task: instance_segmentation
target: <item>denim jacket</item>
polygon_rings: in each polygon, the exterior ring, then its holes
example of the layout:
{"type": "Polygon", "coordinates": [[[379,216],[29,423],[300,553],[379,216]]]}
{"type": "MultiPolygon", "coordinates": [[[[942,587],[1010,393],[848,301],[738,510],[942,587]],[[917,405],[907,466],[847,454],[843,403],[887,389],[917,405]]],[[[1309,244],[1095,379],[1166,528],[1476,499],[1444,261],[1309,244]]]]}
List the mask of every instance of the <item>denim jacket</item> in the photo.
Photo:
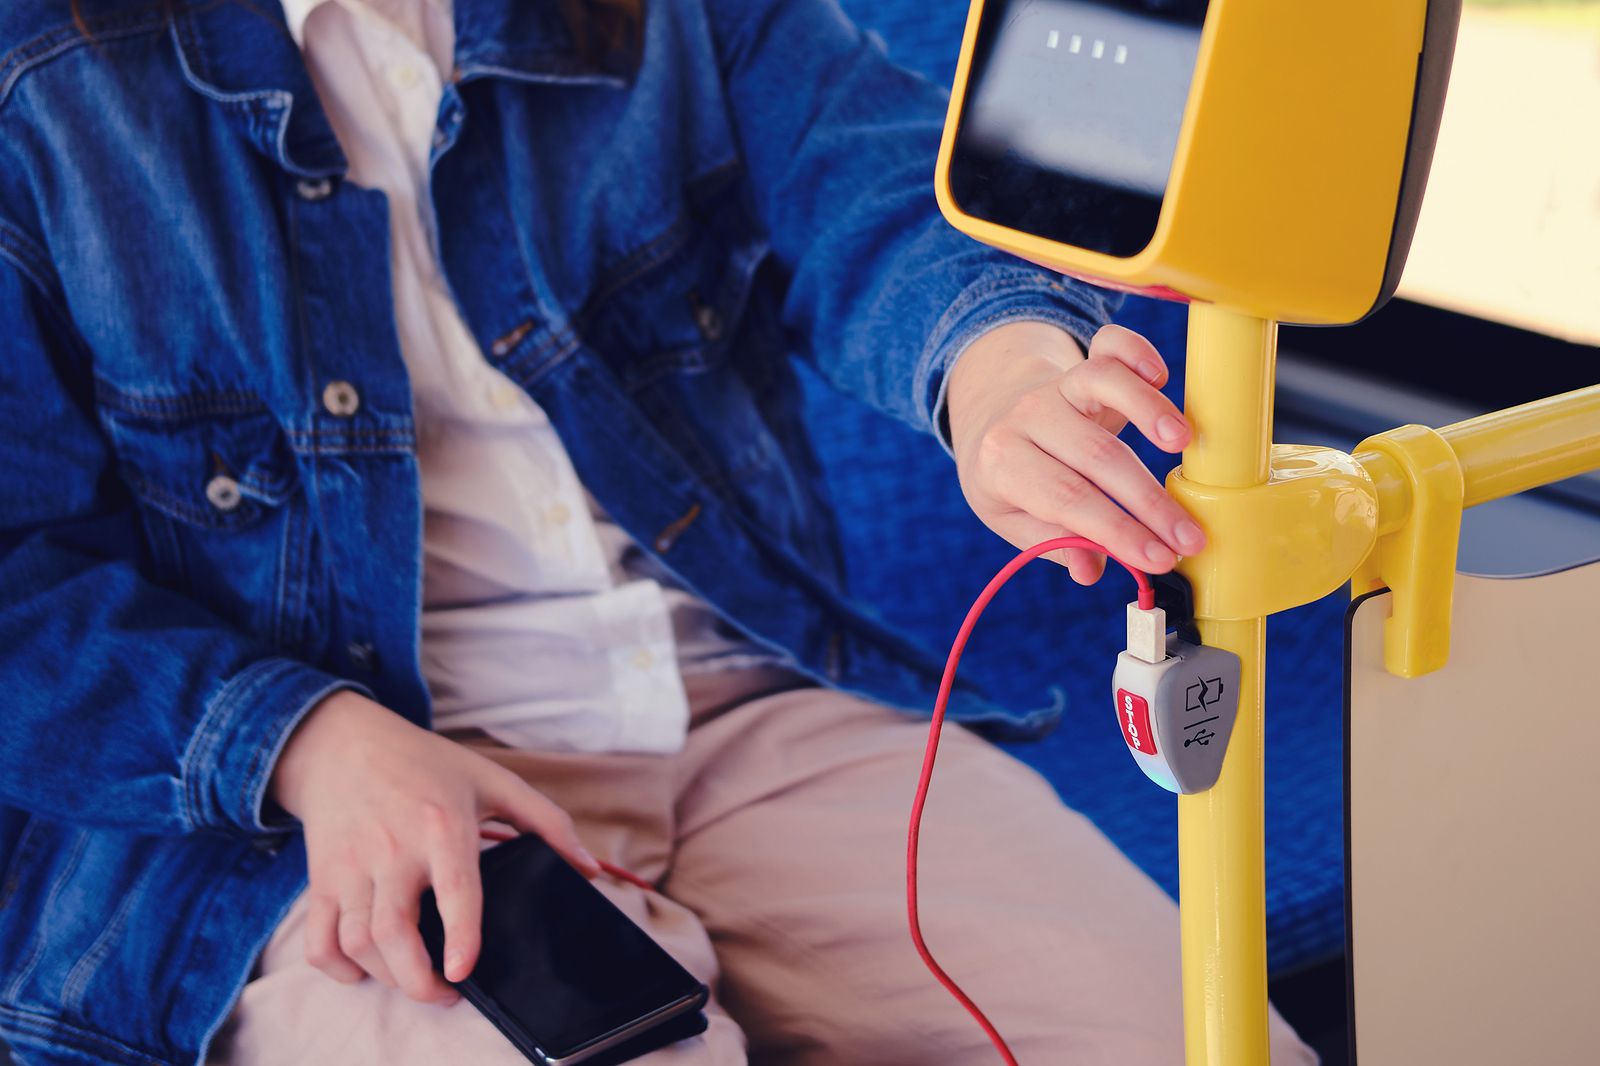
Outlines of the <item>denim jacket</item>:
{"type": "MultiPolygon", "coordinates": [[[[263,794],[278,751],[302,714],[334,689],[354,687],[423,726],[431,716],[418,665],[420,506],[410,392],[392,321],[384,196],[342,181],[344,160],[274,3],[84,0],[85,38],[60,0],[9,0],[0,7],[0,955],[0,1033],[24,1062],[174,1064],[201,1059],[265,941],[306,880],[303,846],[263,794]]],[[[830,514],[800,420],[791,354],[810,361],[838,388],[922,428],[936,426],[946,370],[974,337],[1007,320],[1044,319],[1086,340],[1111,311],[1099,292],[999,255],[953,232],[937,215],[930,183],[945,102],[938,89],[895,66],[827,0],[649,0],[641,63],[585,62],[550,0],[456,0],[457,63],[439,112],[431,176],[445,276],[483,353],[547,411],[586,486],[619,523],[731,622],[817,679],[901,707],[926,708],[939,664],[846,597],[830,514]]],[[[1021,733],[1048,725],[960,692],[952,715],[1021,733]]]]}

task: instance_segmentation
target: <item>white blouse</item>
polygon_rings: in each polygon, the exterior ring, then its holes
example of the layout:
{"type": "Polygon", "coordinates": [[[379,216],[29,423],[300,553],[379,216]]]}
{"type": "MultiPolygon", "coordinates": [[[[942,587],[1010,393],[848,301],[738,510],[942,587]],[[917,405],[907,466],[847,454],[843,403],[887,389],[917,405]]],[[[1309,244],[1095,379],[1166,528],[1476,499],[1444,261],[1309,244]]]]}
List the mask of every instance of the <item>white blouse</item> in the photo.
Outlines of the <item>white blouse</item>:
{"type": "Polygon", "coordinates": [[[412,382],[424,516],[421,670],[433,696],[436,728],[478,727],[512,746],[545,750],[668,752],[681,748],[689,718],[681,673],[741,666],[776,657],[733,631],[706,605],[678,586],[588,497],[547,417],[527,394],[488,363],[460,316],[440,267],[429,186],[430,152],[455,41],[449,0],[283,0],[287,20],[349,164],[348,181],[384,192],[389,202],[391,275],[399,345],[412,382]]]}

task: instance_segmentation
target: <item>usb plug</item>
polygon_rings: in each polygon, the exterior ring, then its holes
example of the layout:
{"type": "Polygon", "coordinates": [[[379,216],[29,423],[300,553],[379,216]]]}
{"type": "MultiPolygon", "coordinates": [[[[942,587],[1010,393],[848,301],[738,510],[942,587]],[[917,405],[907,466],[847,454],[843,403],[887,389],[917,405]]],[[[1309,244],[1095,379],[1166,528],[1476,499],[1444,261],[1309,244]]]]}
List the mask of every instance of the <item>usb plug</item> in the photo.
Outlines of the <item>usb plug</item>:
{"type": "Polygon", "coordinates": [[[1147,609],[1140,608],[1137,602],[1127,604],[1127,652],[1132,656],[1148,664],[1160,663],[1167,658],[1166,647],[1166,613],[1162,608],[1154,607],[1147,609]]]}

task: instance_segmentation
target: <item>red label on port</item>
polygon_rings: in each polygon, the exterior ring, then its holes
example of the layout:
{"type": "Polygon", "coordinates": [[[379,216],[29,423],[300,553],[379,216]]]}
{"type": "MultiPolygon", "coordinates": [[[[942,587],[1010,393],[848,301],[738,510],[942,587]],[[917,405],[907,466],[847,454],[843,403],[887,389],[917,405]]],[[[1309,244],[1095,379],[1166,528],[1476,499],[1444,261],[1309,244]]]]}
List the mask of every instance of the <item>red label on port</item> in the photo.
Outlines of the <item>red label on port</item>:
{"type": "Polygon", "coordinates": [[[1157,751],[1150,720],[1148,703],[1145,699],[1124,689],[1119,689],[1116,694],[1118,717],[1125,740],[1129,747],[1143,754],[1156,755],[1157,751]]]}

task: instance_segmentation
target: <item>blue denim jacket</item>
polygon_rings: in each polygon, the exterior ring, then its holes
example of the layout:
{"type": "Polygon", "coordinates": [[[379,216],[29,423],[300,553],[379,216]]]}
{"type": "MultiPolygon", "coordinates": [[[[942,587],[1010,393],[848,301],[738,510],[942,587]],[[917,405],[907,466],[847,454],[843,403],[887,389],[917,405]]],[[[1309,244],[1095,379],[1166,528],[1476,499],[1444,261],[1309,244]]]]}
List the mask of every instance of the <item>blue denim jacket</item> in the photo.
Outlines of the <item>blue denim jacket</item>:
{"type": "MultiPolygon", "coordinates": [[[[199,1058],[305,877],[303,847],[263,795],[277,752],[302,714],[333,689],[357,687],[418,724],[431,714],[418,667],[420,507],[409,385],[393,331],[383,195],[342,182],[343,158],[275,5],[210,1],[185,10],[149,0],[86,0],[87,39],[70,23],[65,0],[9,0],[0,7],[0,865],[0,1032],[26,1062],[189,1063],[199,1058]]],[[[1098,292],[1006,258],[957,235],[937,217],[930,181],[944,105],[938,89],[896,67],[827,0],[649,0],[642,64],[635,70],[582,61],[551,0],[457,0],[457,66],[439,111],[432,188],[448,282],[485,354],[547,410],[586,485],[617,521],[746,634],[787,654],[812,677],[904,708],[928,705],[938,664],[846,597],[828,506],[800,422],[791,352],[811,361],[839,388],[923,428],[935,427],[946,369],[972,339],[1003,321],[1053,321],[1085,341],[1111,310],[1098,292]]],[[[962,692],[952,713],[1020,733],[1049,725],[962,692]]]]}

